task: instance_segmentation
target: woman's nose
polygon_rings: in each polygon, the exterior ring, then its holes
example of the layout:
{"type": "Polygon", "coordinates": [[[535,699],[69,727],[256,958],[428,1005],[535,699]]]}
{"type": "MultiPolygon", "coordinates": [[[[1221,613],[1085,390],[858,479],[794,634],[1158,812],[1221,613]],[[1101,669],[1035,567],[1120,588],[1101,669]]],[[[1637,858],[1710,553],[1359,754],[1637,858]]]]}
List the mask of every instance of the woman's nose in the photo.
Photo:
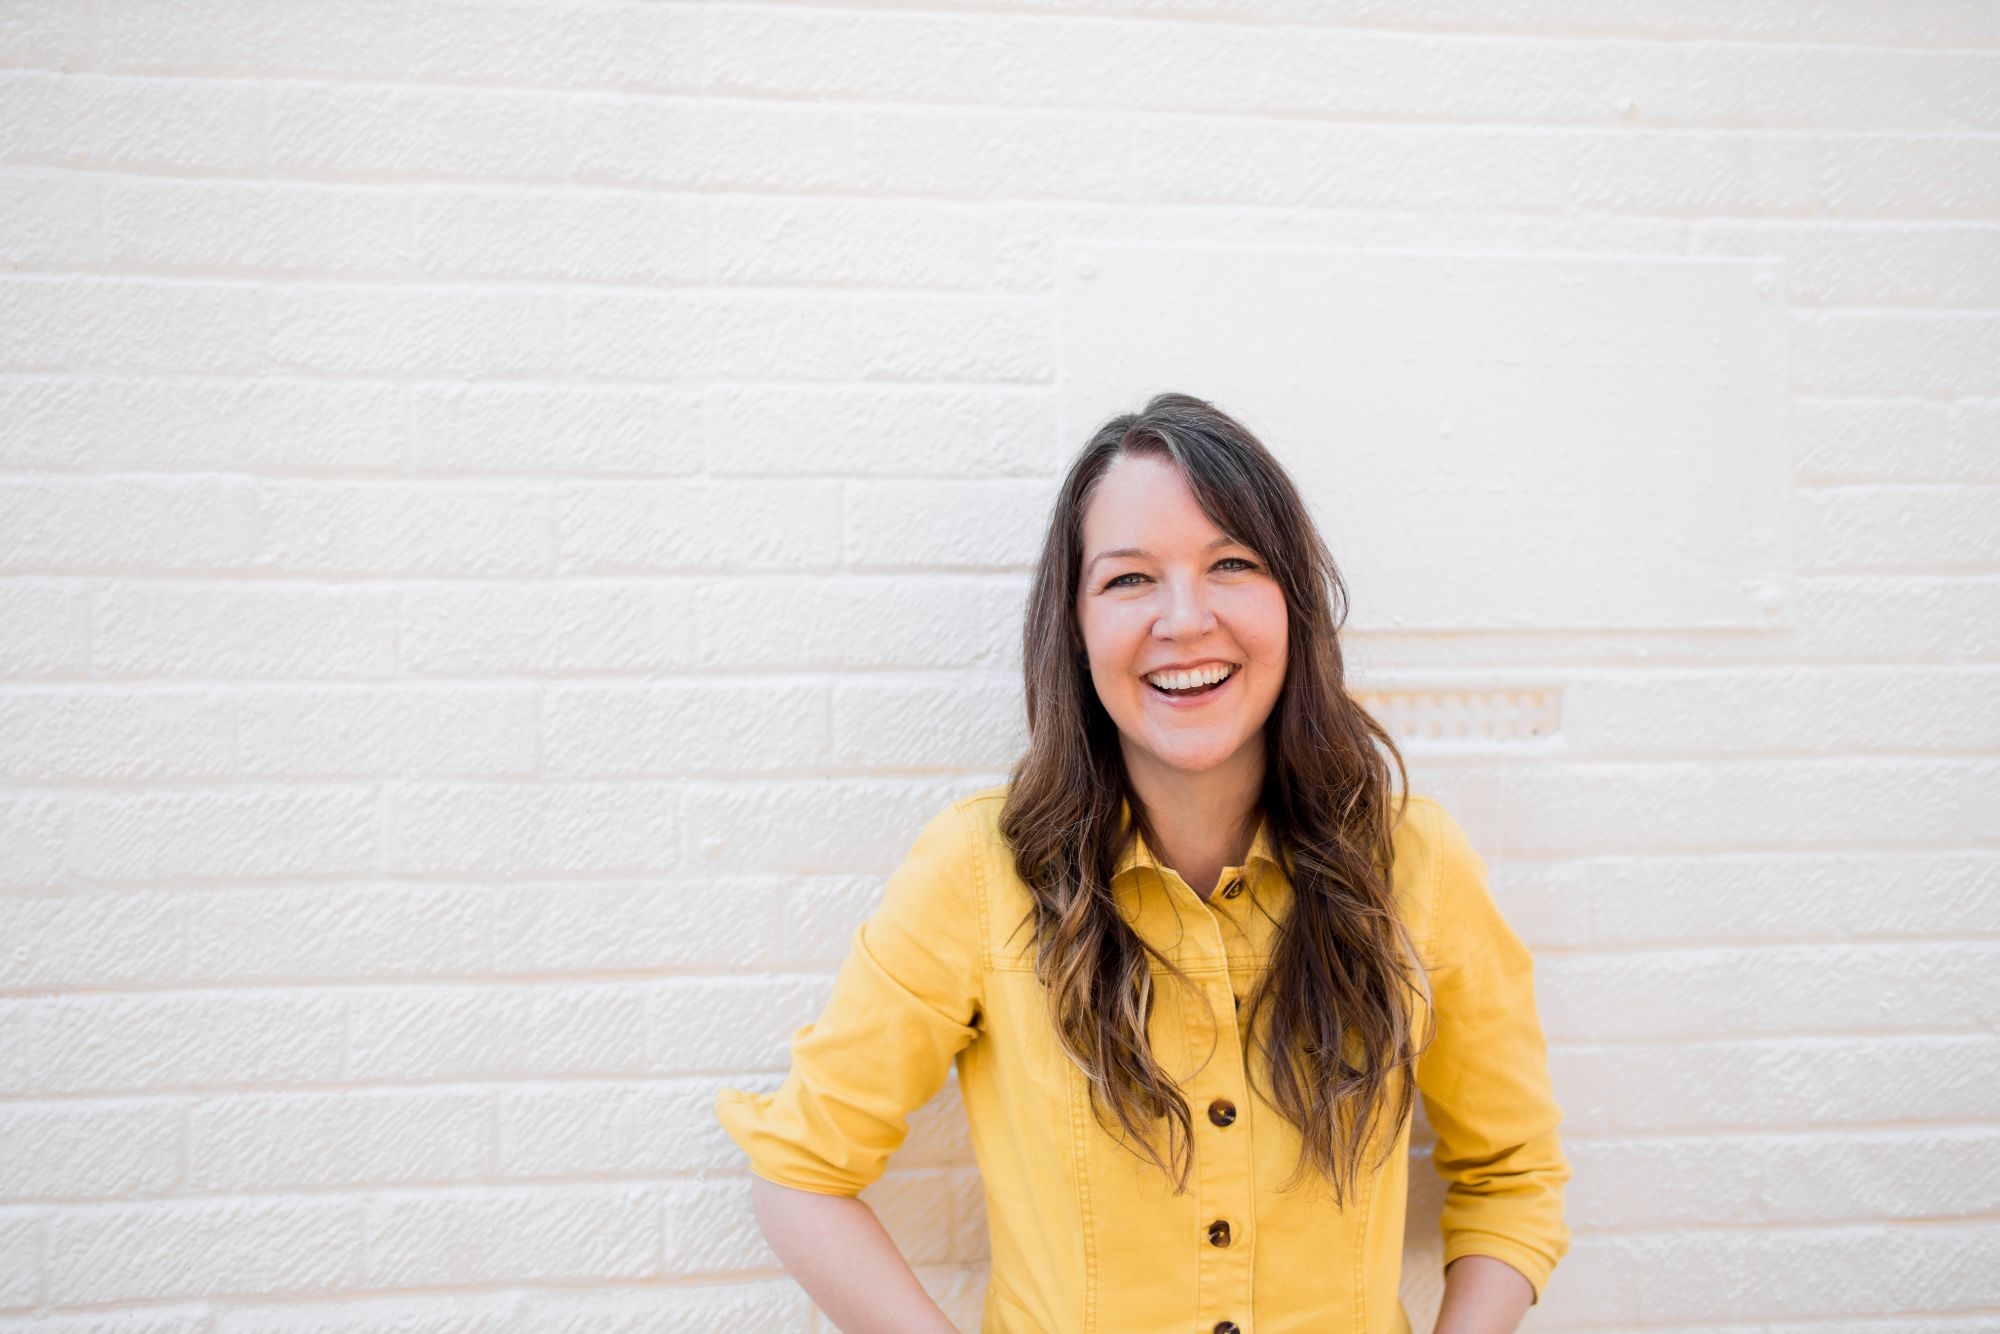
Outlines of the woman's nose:
{"type": "Polygon", "coordinates": [[[1165,638],[1187,638],[1207,630],[1213,622],[1206,591],[1198,581],[1170,579],[1164,583],[1166,605],[1155,630],[1165,638]]]}

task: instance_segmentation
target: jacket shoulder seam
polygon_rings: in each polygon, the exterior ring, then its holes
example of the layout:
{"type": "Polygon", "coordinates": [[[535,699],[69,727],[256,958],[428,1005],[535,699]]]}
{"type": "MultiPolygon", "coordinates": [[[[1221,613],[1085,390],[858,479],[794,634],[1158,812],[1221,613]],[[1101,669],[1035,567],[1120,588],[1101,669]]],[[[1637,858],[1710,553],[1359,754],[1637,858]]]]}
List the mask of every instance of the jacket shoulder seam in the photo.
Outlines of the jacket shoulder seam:
{"type": "Polygon", "coordinates": [[[987,875],[987,841],[982,837],[967,806],[987,795],[982,793],[961,800],[953,804],[964,840],[972,878],[978,931],[978,959],[982,974],[993,967],[989,918],[987,875]]]}
{"type": "Polygon", "coordinates": [[[1442,809],[1438,803],[1426,799],[1429,817],[1429,837],[1426,851],[1430,862],[1431,892],[1430,920],[1427,927],[1429,956],[1435,968],[1442,936],[1443,842],[1444,835],[1442,809]]]}

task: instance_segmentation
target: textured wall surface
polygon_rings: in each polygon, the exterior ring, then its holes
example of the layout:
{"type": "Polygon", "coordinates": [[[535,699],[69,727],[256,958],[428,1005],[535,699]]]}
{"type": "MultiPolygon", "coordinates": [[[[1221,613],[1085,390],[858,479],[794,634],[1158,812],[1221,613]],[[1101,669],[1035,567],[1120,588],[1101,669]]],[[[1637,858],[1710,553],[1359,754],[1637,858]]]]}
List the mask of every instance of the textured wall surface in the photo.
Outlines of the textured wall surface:
{"type": "MultiPolygon", "coordinates": [[[[2000,6],[1942,1],[1144,0],[825,5],[556,0],[6,0],[0,40],[0,1328],[147,1330],[824,1328],[754,1230],[740,1159],[710,1115],[717,1083],[771,1087],[858,921],[929,812],[1001,776],[1020,739],[1016,646],[1027,567],[1061,459],[1058,246],[1078,240],[1760,260],[1777,279],[1783,353],[1745,372],[1783,378],[1788,453],[1783,607],[1747,627],[1627,624],[1356,627],[1358,682],[1487,857],[1499,901],[1532,946],[1571,1160],[1574,1245],[1528,1329],[1939,1334],[2000,1328],[2000,6]]],[[[979,1181],[950,1084],[869,1198],[963,1329],[976,1324],[985,1252],[979,1181]]],[[[1406,1286],[1415,1314],[1436,1291],[1435,1198],[1415,1202],[1406,1286]]],[[[1422,497],[1379,496],[1421,546],[1422,497]]]]}

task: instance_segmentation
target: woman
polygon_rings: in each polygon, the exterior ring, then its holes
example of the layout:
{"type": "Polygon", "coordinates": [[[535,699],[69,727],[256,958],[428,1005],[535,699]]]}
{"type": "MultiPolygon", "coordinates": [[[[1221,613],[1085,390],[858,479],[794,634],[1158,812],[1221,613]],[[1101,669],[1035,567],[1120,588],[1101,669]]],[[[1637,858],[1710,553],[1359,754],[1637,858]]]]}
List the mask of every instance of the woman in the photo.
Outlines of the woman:
{"type": "Polygon", "coordinates": [[[821,1017],[794,1033],[792,1070],[774,1095],[721,1089],[717,1115],[751,1160],[755,1213],[773,1250],[842,1331],[950,1331],[858,1191],[874,1180],[955,1061],[986,1195],[992,1262],[982,1328],[988,1331],[1208,1331],[1236,1334],[1409,1330],[1398,1296],[1413,1084],[1438,1138],[1432,1161],[1446,1181],[1443,1331],[1512,1331],[1569,1245],[1561,1203],[1567,1178],[1526,949],[1498,912],[1465,832],[1435,800],[1390,789],[1391,737],[1346,694],[1338,629],[1345,618],[1345,587],[1290,478],[1243,426],[1198,398],[1166,393],[1102,426],[1072,466],[1056,503],[1029,599],[1024,660],[1031,743],[1006,784],[955,802],[930,820],[854,941],[821,1017]]]}

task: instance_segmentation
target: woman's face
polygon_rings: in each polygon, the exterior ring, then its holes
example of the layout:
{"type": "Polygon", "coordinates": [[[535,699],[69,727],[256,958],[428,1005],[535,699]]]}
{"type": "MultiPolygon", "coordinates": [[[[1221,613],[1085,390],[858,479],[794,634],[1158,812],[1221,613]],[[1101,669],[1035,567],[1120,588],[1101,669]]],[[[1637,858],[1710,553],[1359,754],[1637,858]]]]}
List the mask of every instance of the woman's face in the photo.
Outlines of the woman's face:
{"type": "Polygon", "coordinates": [[[1262,768],[1262,728],[1276,702],[1286,671],[1288,619],[1283,593],[1258,550],[1237,543],[1212,524],[1172,462],[1152,456],[1126,455],[1110,464],[1083,516],[1083,567],[1076,610],[1097,695],[1121,733],[1128,770],[1163,769],[1192,773],[1217,769],[1233,759],[1262,768]],[[1234,669],[1221,685],[1202,694],[1173,698],[1148,681],[1147,676],[1177,665],[1206,674],[1227,666],[1234,669]]]}

